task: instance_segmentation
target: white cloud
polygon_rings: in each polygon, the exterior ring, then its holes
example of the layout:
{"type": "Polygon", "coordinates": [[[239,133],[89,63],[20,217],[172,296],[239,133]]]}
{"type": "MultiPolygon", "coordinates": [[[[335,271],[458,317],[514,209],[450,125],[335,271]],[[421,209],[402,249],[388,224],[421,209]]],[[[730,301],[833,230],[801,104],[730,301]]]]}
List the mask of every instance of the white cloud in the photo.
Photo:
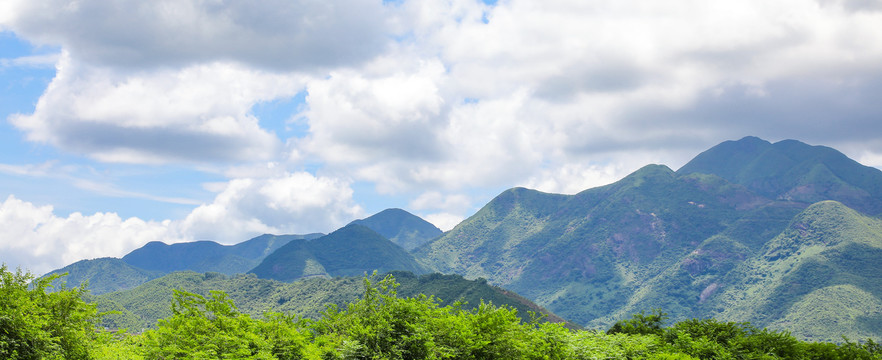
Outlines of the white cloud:
{"type": "Polygon", "coordinates": [[[409,58],[402,61],[379,59],[370,70],[378,72],[366,74],[347,70],[332,73],[329,78],[311,81],[308,86],[307,109],[303,115],[309,123],[310,136],[297,145],[303,150],[329,162],[345,164],[361,164],[400,159],[435,159],[440,151],[436,135],[444,104],[440,88],[445,70],[438,61],[410,62],[409,58]],[[397,66],[387,68],[389,62],[397,66]]]}
{"type": "Polygon", "coordinates": [[[425,220],[431,223],[443,231],[448,231],[452,229],[461,222],[465,219],[463,216],[455,214],[447,213],[434,213],[423,216],[425,220]]]}
{"type": "Polygon", "coordinates": [[[473,205],[470,197],[460,194],[445,195],[437,191],[430,191],[422,194],[415,199],[411,201],[409,205],[412,209],[417,211],[431,209],[439,209],[459,213],[469,209],[473,205]]]}
{"type": "Polygon", "coordinates": [[[280,177],[235,179],[230,181],[211,203],[200,206],[193,210],[180,224],[181,231],[196,239],[209,239],[227,243],[236,243],[255,235],[266,233],[284,234],[295,233],[329,232],[363,215],[363,209],[352,201],[353,192],[348,182],[337,179],[314,176],[308,173],[300,172],[285,174],[280,177]]]}
{"type": "Polygon", "coordinates": [[[52,68],[58,63],[62,54],[56,53],[53,54],[49,54],[26,56],[9,59],[10,58],[0,58],[0,69],[14,67],[26,67],[41,68],[45,67],[52,68]]]}
{"type": "Polygon", "coordinates": [[[92,215],[73,213],[65,218],[54,215],[52,206],[39,206],[10,196],[0,204],[0,225],[4,230],[0,235],[0,249],[3,255],[3,261],[12,267],[21,267],[36,274],[41,274],[85,258],[92,258],[110,256],[119,257],[149,241],[157,240],[168,242],[177,242],[181,239],[169,230],[169,222],[146,222],[137,218],[122,219],[116,213],[96,213],[92,215]]]}
{"type": "Polygon", "coordinates": [[[61,45],[81,61],[118,67],[145,68],[166,66],[185,67],[193,64],[226,60],[267,68],[293,70],[307,70],[357,63],[373,56],[385,47],[387,26],[384,17],[385,10],[381,2],[366,0],[345,0],[330,2],[303,0],[275,0],[256,2],[184,0],[124,1],[10,0],[4,2],[8,11],[5,18],[0,18],[5,25],[24,37],[39,44],[61,45]]]}
{"type": "Polygon", "coordinates": [[[248,113],[255,102],[293,96],[302,86],[297,77],[262,72],[227,63],[216,63],[150,72],[129,73],[87,65],[65,54],[58,66],[57,75],[39,101],[33,114],[10,116],[10,122],[25,133],[30,141],[48,143],[68,151],[87,155],[103,161],[138,163],[189,162],[236,162],[270,159],[281,147],[278,137],[260,127],[258,120],[248,113]]]}

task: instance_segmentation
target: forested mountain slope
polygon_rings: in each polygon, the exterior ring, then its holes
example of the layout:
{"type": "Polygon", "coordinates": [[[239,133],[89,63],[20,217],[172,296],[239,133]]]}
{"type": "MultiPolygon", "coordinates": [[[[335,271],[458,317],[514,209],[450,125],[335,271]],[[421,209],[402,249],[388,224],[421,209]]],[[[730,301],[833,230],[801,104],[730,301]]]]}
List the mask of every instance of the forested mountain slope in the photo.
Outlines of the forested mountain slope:
{"type": "MultiPolygon", "coordinates": [[[[604,328],[632,313],[659,307],[671,314],[674,320],[720,316],[733,321],[752,320],[760,327],[794,319],[789,309],[804,299],[786,291],[791,300],[766,302],[754,297],[723,301],[721,296],[751,276],[747,267],[761,264],[768,250],[809,209],[824,214],[846,206],[839,203],[834,207],[825,202],[809,207],[815,201],[833,200],[856,206],[865,213],[874,214],[880,206],[878,186],[882,183],[882,172],[856,163],[831,148],[809,146],[792,140],[772,144],[756,138],[724,143],[706,152],[676,172],[662,165],[649,165],[615,183],[570,195],[547,194],[518,187],[504,192],[448,233],[413,251],[416,257],[433,270],[483,278],[522,294],[567,319],[596,328],[604,328]],[[759,304],[769,304],[770,308],[754,309],[765,316],[732,310],[759,304]]],[[[850,291],[872,305],[876,295],[867,286],[870,272],[882,273],[882,263],[865,258],[831,256],[840,252],[836,246],[825,243],[822,254],[834,267],[808,266],[779,280],[783,289],[793,289],[800,276],[833,276],[861,280],[835,283],[797,304],[805,309],[819,296],[836,297],[850,291]],[[839,272],[852,266],[867,270],[861,276],[839,272]]],[[[829,328],[829,333],[822,329],[808,330],[800,336],[825,338],[844,328],[829,328]]],[[[866,314],[865,307],[839,301],[840,311],[866,314]]],[[[855,333],[882,335],[878,321],[865,319],[867,331],[855,333]]],[[[849,237],[837,227],[822,236],[826,239],[849,237]]],[[[880,235],[867,229],[854,230],[878,241],[880,235]]]]}
{"type": "Polygon", "coordinates": [[[114,291],[130,289],[151,280],[163,276],[162,272],[141,269],[128,264],[118,258],[97,258],[99,259],[83,260],[46,274],[45,276],[68,273],[68,275],[55,280],[52,285],[58,289],[63,281],[70,287],[76,287],[83,283],[88,283],[87,289],[93,294],[101,294],[114,291]]]}
{"type": "Polygon", "coordinates": [[[350,224],[327,235],[313,240],[296,240],[290,242],[265,258],[260,264],[250,271],[261,278],[289,281],[307,277],[322,276],[357,276],[377,270],[383,272],[399,270],[421,273],[427,272],[425,268],[417,262],[411,254],[376,232],[362,225],[350,224]]]}

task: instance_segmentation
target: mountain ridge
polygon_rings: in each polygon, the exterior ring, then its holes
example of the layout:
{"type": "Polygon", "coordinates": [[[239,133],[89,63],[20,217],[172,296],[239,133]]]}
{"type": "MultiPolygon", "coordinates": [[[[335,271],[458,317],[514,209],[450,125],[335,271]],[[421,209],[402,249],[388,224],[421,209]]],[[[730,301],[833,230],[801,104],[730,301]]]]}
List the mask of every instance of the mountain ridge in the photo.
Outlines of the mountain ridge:
{"type": "Polygon", "coordinates": [[[401,270],[419,273],[427,272],[425,268],[416,261],[411,254],[398,245],[369,228],[355,223],[351,223],[325,236],[310,240],[297,240],[290,242],[268,256],[248,273],[253,273],[262,278],[284,281],[291,281],[306,277],[323,276],[356,276],[376,270],[382,272],[401,270]]]}

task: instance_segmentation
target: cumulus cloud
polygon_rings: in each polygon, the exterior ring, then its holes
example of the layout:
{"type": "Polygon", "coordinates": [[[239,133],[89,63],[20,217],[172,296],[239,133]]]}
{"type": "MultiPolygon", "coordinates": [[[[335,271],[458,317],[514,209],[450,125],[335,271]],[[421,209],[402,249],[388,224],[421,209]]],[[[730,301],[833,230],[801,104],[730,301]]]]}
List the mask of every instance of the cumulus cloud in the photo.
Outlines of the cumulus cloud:
{"type": "Polygon", "coordinates": [[[330,78],[310,81],[307,101],[309,108],[302,116],[308,118],[310,135],[298,146],[324,160],[336,163],[360,164],[399,159],[431,160],[437,158],[441,149],[436,137],[437,127],[443,120],[441,116],[445,105],[439,88],[443,80],[445,69],[438,61],[403,63],[388,59],[379,60],[374,66],[379,69],[363,73],[350,70],[331,73],[330,78]],[[385,63],[390,61],[399,66],[388,67],[385,63]]]}
{"type": "Polygon", "coordinates": [[[264,160],[274,157],[281,144],[275,135],[260,127],[259,120],[249,113],[252,106],[259,101],[294,95],[300,86],[297,78],[254,70],[227,63],[211,63],[179,69],[129,73],[82,63],[65,53],[58,65],[57,75],[39,101],[33,114],[11,116],[9,122],[26,133],[29,140],[51,144],[65,150],[90,156],[103,161],[139,163],[190,162],[234,162],[264,160]]]}
{"type": "Polygon", "coordinates": [[[96,213],[92,215],[73,213],[66,218],[54,215],[52,206],[39,206],[10,196],[0,204],[0,225],[4,230],[0,236],[0,248],[3,254],[3,260],[12,267],[21,267],[36,274],[41,274],[85,258],[91,258],[109,256],[121,256],[151,240],[171,242],[181,241],[179,237],[169,230],[169,222],[144,221],[137,218],[122,219],[116,213],[96,213]]]}
{"type": "Polygon", "coordinates": [[[228,243],[236,243],[256,234],[267,233],[283,234],[293,233],[329,232],[363,215],[363,209],[352,200],[353,192],[348,182],[326,177],[318,177],[302,171],[269,178],[245,178],[231,180],[221,192],[217,195],[212,203],[199,206],[179,223],[183,232],[196,239],[210,239],[228,243]]]}
{"type": "Polygon", "coordinates": [[[165,0],[143,2],[138,0],[72,2],[64,0],[31,1],[27,0],[10,0],[6,6],[10,9],[4,22],[17,33],[39,44],[61,45],[79,59],[89,63],[134,68],[165,66],[186,67],[194,64],[218,61],[233,61],[267,68],[291,70],[309,70],[357,63],[371,57],[383,49],[387,35],[382,2],[366,0],[350,0],[327,2],[304,0],[275,0],[256,3],[237,1],[165,0]]]}

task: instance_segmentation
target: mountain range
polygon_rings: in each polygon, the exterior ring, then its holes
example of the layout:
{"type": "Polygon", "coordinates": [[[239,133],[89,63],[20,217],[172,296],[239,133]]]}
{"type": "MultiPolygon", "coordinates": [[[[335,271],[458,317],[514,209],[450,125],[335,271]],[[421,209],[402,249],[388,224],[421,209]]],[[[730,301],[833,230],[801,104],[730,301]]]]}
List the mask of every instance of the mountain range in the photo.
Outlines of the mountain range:
{"type": "Polygon", "coordinates": [[[808,145],[791,139],[774,143],[750,136],[736,141],[726,141],[700,154],[676,171],[662,165],[648,165],[614,183],[571,195],[551,194],[520,187],[505,191],[447,233],[403,210],[392,208],[323,236],[268,236],[249,240],[249,251],[225,253],[226,247],[208,242],[166,245],[152,242],[120,259],[93,259],[68,266],[69,282],[87,279],[94,293],[130,288],[180,269],[233,273],[250,272],[260,278],[290,281],[313,277],[359,276],[374,270],[406,270],[417,274],[435,272],[480,279],[515,292],[568,320],[591,328],[605,328],[633,313],[661,308],[675,321],[693,317],[750,322],[757,326],[790,331],[804,340],[840,341],[842,334],[853,339],[882,337],[882,219],[882,171],[857,163],[832,148],[808,145]],[[98,269],[115,269],[116,277],[98,269]]]}

